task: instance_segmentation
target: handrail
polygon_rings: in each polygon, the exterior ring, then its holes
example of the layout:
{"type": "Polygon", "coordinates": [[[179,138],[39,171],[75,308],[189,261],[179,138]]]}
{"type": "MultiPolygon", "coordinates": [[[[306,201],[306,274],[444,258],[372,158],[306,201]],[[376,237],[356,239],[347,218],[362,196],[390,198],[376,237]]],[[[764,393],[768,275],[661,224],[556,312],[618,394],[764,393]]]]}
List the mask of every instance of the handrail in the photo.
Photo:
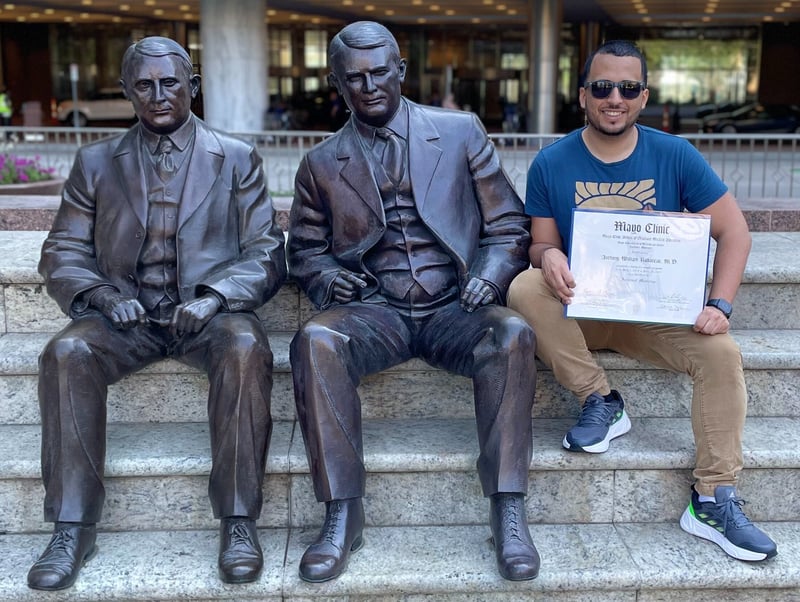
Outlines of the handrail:
{"type": "MultiPolygon", "coordinates": [[[[716,134],[690,133],[681,135],[697,148],[738,199],[800,198],[800,134],[716,134]]],[[[61,175],[67,175],[78,146],[124,132],[125,128],[21,127],[0,127],[0,141],[5,134],[6,143],[0,142],[0,150],[29,158],[39,157],[44,166],[51,167],[61,175]]],[[[309,131],[270,130],[239,134],[255,144],[263,156],[270,190],[274,196],[292,196],[294,175],[300,160],[310,148],[328,136],[329,132],[309,131]]],[[[540,149],[560,138],[562,134],[491,133],[491,137],[496,145],[503,165],[519,194],[524,197],[527,171],[530,163],[540,149]]]]}

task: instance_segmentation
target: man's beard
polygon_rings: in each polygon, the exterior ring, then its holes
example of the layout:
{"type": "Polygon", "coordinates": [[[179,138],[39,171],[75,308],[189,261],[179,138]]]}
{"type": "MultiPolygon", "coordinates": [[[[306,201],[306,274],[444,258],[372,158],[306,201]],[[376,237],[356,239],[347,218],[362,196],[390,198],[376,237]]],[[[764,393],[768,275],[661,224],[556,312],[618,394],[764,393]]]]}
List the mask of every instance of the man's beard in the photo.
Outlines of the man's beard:
{"type": "Polygon", "coordinates": [[[604,135],[611,136],[620,136],[626,132],[630,127],[630,125],[626,123],[621,129],[617,130],[608,130],[599,125],[593,120],[587,117],[587,121],[588,125],[600,133],[604,135]]]}

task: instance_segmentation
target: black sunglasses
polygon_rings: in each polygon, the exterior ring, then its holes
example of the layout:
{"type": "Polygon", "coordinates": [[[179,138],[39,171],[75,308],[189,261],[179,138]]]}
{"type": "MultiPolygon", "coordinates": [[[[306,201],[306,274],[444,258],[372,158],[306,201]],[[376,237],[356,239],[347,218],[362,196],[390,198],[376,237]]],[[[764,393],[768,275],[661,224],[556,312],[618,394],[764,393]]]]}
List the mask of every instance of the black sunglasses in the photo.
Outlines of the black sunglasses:
{"type": "Polygon", "coordinates": [[[584,87],[590,90],[593,97],[597,99],[604,99],[610,96],[614,88],[617,88],[624,99],[632,100],[638,97],[641,93],[645,86],[644,82],[631,80],[624,80],[620,82],[615,82],[608,80],[595,80],[597,81],[585,82],[584,87]]]}

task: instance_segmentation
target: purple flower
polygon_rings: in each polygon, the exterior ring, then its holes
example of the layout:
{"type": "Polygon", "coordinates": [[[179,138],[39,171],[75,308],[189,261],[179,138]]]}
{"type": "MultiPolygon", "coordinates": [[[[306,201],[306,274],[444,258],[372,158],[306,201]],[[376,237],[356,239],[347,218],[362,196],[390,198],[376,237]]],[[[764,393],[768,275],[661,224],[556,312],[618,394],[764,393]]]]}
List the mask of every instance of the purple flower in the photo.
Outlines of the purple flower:
{"type": "Polygon", "coordinates": [[[55,170],[51,167],[45,167],[40,164],[41,159],[38,155],[33,159],[6,154],[0,154],[0,184],[8,184],[34,182],[36,181],[53,179],[55,170]]]}

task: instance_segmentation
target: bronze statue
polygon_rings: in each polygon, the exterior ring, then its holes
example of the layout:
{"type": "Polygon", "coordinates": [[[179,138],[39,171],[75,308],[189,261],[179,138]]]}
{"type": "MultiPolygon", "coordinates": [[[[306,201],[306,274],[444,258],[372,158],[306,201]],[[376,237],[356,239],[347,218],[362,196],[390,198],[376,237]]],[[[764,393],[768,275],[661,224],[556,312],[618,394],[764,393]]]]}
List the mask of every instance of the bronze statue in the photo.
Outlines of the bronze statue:
{"type": "Polygon", "coordinates": [[[212,129],[191,113],[190,105],[201,85],[186,51],[171,39],[150,36],[129,47],[122,60],[121,84],[140,121],[123,135],[81,147],[64,188],[61,205],[43,248],[39,268],[50,294],[73,320],[47,344],[40,357],[39,392],[43,431],[42,474],[45,487],[45,520],[56,523],[52,540],[27,575],[30,588],[52,590],[72,586],[83,563],[95,553],[96,526],[103,508],[107,386],[166,355],[207,372],[210,385],[208,407],[213,461],[208,489],[214,515],[221,520],[219,570],[221,579],[232,584],[256,580],[264,563],[255,524],[262,506],[262,486],[271,428],[272,355],[267,336],[254,312],[278,290],[285,278],[284,236],[276,224],[259,153],[249,144],[212,129]]]}
{"type": "Polygon", "coordinates": [[[302,557],[299,570],[302,580],[323,582],[341,575],[350,554],[363,543],[365,478],[358,385],[360,378],[417,356],[434,366],[473,378],[480,453],[477,464],[484,495],[490,497],[490,521],[500,573],[509,580],[533,579],[538,574],[539,558],[528,530],[525,507],[532,442],[531,411],[536,378],[534,333],[521,316],[503,306],[508,283],[528,265],[529,223],[521,202],[502,169],[494,147],[475,114],[425,107],[400,96],[407,67],[393,35],[375,22],[356,22],[345,27],[333,39],[329,47],[330,83],[339,90],[351,112],[351,119],[335,134],[312,149],[299,164],[290,219],[288,251],[290,273],[321,312],[303,325],[290,344],[296,402],[317,499],[326,503],[325,521],[319,536],[302,557]]]}

